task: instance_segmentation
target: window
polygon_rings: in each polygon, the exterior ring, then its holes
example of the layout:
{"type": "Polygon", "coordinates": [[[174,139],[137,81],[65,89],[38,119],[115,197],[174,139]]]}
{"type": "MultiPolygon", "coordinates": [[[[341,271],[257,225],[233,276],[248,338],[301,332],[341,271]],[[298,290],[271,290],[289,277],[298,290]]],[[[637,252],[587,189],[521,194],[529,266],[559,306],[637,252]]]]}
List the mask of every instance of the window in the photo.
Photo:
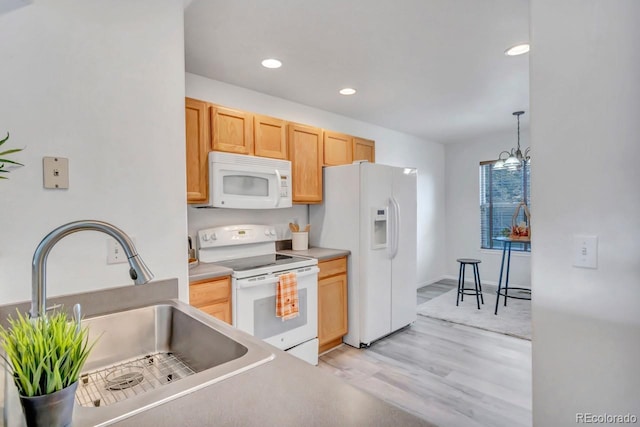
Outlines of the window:
{"type": "MultiPolygon", "coordinates": [[[[502,249],[502,242],[494,241],[493,238],[508,235],[512,222],[512,217],[519,203],[524,200],[529,208],[531,208],[530,193],[530,165],[525,165],[518,170],[500,169],[494,169],[492,162],[480,162],[480,213],[481,235],[481,248],[488,249],[502,249]]],[[[530,243],[514,243],[512,245],[512,251],[530,251],[530,243]]],[[[521,209],[517,220],[517,224],[525,220],[523,209],[521,209]]]]}

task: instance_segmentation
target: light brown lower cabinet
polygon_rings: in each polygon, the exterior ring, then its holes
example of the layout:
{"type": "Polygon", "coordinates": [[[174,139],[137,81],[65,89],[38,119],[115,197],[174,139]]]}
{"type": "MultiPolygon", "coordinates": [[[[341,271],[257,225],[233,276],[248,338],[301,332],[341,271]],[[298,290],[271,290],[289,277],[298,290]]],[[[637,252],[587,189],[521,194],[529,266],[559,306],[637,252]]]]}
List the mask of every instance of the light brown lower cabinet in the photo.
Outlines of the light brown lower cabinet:
{"type": "Polygon", "coordinates": [[[319,353],[324,352],[342,343],[342,338],[347,332],[347,261],[346,256],[334,259],[323,261],[318,264],[320,271],[318,277],[318,327],[319,353]]]}
{"type": "Polygon", "coordinates": [[[231,281],[229,276],[212,279],[207,279],[190,283],[189,288],[189,303],[193,306],[213,316],[230,324],[232,323],[231,300],[231,281]]]}

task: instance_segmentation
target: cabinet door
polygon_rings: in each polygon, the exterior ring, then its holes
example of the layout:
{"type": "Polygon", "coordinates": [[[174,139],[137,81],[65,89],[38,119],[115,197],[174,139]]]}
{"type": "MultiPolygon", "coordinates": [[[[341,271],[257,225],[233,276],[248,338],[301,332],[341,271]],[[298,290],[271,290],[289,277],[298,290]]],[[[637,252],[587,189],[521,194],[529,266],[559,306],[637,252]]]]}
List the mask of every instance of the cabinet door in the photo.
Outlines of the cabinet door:
{"type": "Polygon", "coordinates": [[[292,185],[293,192],[292,194],[293,202],[300,203],[322,203],[322,133],[321,129],[295,124],[288,124],[288,132],[289,158],[292,163],[292,185]]]}
{"type": "Polygon", "coordinates": [[[375,141],[356,137],[353,137],[353,160],[366,160],[371,163],[375,163],[375,141]]]}
{"type": "Polygon", "coordinates": [[[185,98],[186,145],[186,164],[187,198],[187,203],[203,203],[207,202],[208,196],[208,157],[209,145],[208,141],[207,104],[204,102],[189,98],[185,98]]]}
{"type": "Polygon", "coordinates": [[[212,106],[210,111],[212,131],[212,149],[218,151],[223,151],[238,154],[253,154],[253,119],[252,114],[219,106],[212,106]]]}
{"type": "Polygon", "coordinates": [[[254,155],[259,156],[286,160],[288,158],[285,121],[279,119],[258,115],[254,115],[254,155]]]}
{"type": "Polygon", "coordinates": [[[344,134],[328,131],[324,131],[323,142],[323,157],[324,165],[329,166],[351,164],[353,159],[352,154],[352,137],[344,134]]]}
{"type": "Polygon", "coordinates": [[[320,352],[339,344],[344,336],[347,332],[347,277],[345,273],[338,275],[322,279],[318,281],[318,335],[320,352]]]}

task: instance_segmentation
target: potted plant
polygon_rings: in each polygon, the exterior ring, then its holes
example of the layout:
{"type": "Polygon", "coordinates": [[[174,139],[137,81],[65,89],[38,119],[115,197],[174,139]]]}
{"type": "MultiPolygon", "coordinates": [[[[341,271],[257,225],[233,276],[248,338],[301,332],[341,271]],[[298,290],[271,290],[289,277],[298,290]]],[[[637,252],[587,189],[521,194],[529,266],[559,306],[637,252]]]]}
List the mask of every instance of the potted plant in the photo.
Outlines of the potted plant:
{"type": "Polygon", "coordinates": [[[0,337],[5,354],[3,357],[20,395],[20,400],[28,426],[65,426],[71,423],[76,389],[80,372],[93,346],[88,343],[88,329],[80,327],[80,320],[69,322],[65,313],[61,312],[33,319],[19,313],[16,318],[8,317],[9,328],[0,327],[0,337]]]}
{"type": "MultiPolygon", "coordinates": [[[[9,171],[4,169],[6,163],[22,166],[24,165],[22,164],[2,157],[14,153],[22,151],[22,149],[10,149],[0,152],[0,173],[8,173],[9,171]]],[[[0,140],[0,147],[9,139],[9,132],[4,139],[0,140]]],[[[7,177],[0,175],[0,179],[8,179],[7,177]]]]}

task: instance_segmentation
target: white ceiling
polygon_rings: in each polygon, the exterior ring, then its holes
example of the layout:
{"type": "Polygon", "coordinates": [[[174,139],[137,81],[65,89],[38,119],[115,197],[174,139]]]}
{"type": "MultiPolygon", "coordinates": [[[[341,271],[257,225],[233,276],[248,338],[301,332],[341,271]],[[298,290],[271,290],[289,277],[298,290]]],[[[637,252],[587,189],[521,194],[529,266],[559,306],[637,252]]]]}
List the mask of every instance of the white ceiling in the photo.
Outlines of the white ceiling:
{"type": "MultiPolygon", "coordinates": [[[[468,139],[484,134],[515,129],[516,124],[511,112],[529,109],[528,54],[516,57],[505,57],[504,49],[529,39],[529,0],[320,0],[194,0],[185,11],[186,71],[293,101],[443,143],[468,139]],[[266,57],[279,58],[283,63],[282,68],[270,71],[259,64],[266,57]],[[339,95],[338,90],[346,86],[357,88],[357,94],[349,97],[339,95]]],[[[526,128],[529,114],[524,114],[521,124],[526,128]]]]}

